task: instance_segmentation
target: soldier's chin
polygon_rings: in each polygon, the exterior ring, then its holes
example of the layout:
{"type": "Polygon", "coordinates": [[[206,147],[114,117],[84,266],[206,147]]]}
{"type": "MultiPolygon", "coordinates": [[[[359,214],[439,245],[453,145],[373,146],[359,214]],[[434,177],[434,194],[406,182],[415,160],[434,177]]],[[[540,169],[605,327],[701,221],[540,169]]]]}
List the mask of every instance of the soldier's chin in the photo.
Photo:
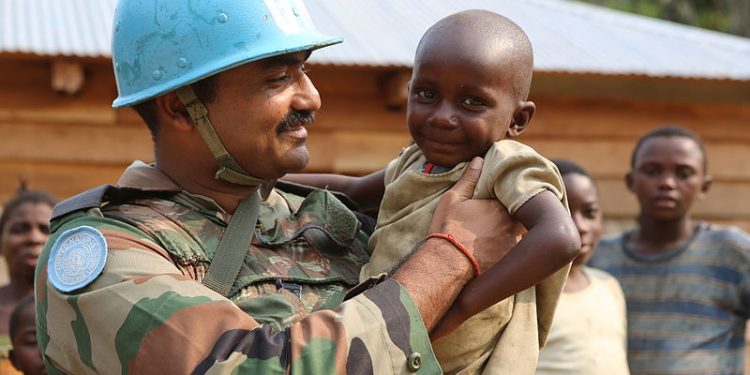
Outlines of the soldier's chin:
{"type": "Polygon", "coordinates": [[[302,171],[308,164],[310,157],[309,152],[306,146],[303,144],[290,150],[285,156],[285,167],[287,173],[293,173],[302,171]]]}

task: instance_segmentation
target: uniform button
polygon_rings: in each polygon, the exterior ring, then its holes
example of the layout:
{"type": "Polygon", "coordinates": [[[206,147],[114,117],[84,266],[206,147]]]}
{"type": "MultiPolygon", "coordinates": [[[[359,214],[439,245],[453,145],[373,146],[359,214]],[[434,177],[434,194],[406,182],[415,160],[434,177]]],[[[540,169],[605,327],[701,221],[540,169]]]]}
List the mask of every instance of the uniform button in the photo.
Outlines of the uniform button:
{"type": "Polygon", "coordinates": [[[407,366],[410,371],[415,372],[419,370],[421,366],[422,362],[421,354],[417,352],[413,352],[408,358],[407,362],[407,366]]]}

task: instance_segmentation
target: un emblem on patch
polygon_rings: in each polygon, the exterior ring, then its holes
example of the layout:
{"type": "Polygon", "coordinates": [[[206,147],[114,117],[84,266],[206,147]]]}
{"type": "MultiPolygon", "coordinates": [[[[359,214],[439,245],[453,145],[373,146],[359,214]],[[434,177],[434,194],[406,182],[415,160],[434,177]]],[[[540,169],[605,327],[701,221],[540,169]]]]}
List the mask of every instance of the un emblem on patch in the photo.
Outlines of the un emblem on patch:
{"type": "Polygon", "coordinates": [[[48,279],[55,288],[62,292],[70,292],[85,287],[98,277],[102,271],[106,262],[107,250],[107,243],[102,233],[90,226],[82,226],[65,231],[59,236],[51,248],[48,263],[48,279]]]}

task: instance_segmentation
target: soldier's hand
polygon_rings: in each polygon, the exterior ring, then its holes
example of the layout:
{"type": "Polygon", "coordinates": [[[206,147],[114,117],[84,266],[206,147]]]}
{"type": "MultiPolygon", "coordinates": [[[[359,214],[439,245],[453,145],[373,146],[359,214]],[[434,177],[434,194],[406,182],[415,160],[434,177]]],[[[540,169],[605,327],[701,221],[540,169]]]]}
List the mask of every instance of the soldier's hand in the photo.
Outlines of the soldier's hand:
{"type": "Polygon", "coordinates": [[[468,249],[473,251],[481,270],[486,270],[494,264],[516,244],[518,239],[518,224],[508,213],[506,208],[496,199],[472,199],[477,182],[481,173],[483,161],[479,156],[471,160],[462,177],[453,187],[442,196],[433,216],[430,228],[430,233],[450,233],[468,249]]]}

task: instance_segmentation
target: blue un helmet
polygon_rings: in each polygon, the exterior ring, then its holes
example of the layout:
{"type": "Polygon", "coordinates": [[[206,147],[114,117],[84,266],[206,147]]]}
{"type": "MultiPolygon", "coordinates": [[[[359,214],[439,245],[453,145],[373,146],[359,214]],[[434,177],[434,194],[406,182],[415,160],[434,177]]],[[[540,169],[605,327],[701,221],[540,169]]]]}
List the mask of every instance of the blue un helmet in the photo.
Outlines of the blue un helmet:
{"type": "Polygon", "coordinates": [[[210,76],[243,64],[278,55],[320,48],[341,42],[342,38],[328,36],[318,32],[301,0],[119,0],[113,22],[112,56],[119,97],[112,103],[114,108],[130,106],[155,98],[173,90],[185,105],[199,132],[219,164],[215,177],[233,183],[244,185],[260,185],[263,181],[248,174],[231,156],[222,144],[209,120],[207,110],[194,93],[191,84],[210,76]]]}
{"type": "Polygon", "coordinates": [[[315,49],[339,43],[343,39],[325,35],[317,31],[304,5],[301,0],[184,0],[180,1],[132,0],[120,0],[116,9],[113,24],[112,57],[119,97],[113,102],[114,109],[142,102],[228,69],[250,62],[282,54],[315,49]]]}

